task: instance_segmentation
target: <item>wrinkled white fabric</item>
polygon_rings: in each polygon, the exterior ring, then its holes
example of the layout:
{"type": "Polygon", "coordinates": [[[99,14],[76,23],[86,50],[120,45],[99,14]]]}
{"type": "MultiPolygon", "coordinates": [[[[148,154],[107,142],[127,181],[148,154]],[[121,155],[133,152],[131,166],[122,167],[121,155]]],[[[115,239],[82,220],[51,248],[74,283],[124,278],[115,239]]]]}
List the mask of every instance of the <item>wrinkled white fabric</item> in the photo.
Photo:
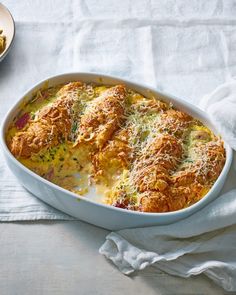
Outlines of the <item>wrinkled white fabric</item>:
{"type": "Polygon", "coordinates": [[[100,249],[100,253],[104,255],[114,263],[123,273],[128,274],[154,264],[155,267],[167,273],[183,277],[204,273],[225,289],[229,291],[236,291],[236,194],[236,189],[223,195],[215,201],[200,211],[188,218],[171,225],[122,230],[116,233],[111,233],[106,237],[106,241],[100,249]]]}
{"type": "Polygon", "coordinates": [[[219,86],[212,94],[204,97],[201,101],[199,106],[206,110],[211,119],[216,125],[218,130],[222,136],[230,145],[236,151],[236,81],[232,79],[232,81],[219,86]]]}
{"type": "MultiPolygon", "coordinates": [[[[49,76],[68,71],[87,71],[105,73],[148,84],[197,104],[205,94],[212,91],[221,84],[232,79],[236,74],[236,39],[235,22],[236,7],[233,1],[213,0],[209,1],[201,0],[167,0],[163,1],[145,0],[126,0],[122,1],[110,0],[50,0],[46,1],[34,0],[3,0],[2,2],[10,9],[16,22],[16,35],[14,44],[9,54],[0,64],[0,119],[23,93],[36,82],[49,76]]],[[[221,197],[197,214],[174,225],[141,229],[126,230],[110,234],[100,251],[113,261],[125,274],[140,269],[151,264],[167,272],[182,276],[186,276],[203,272],[227,290],[235,290],[235,215],[235,172],[233,166],[221,197]]],[[[61,213],[46,205],[24,190],[8,169],[0,154],[0,220],[69,219],[67,215],[61,213]]],[[[231,95],[227,94],[228,86],[223,86],[223,92],[216,91],[213,95],[207,97],[204,104],[227,140],[235,147],[234,119],[234,90],[230,87],[231,95]]]]}

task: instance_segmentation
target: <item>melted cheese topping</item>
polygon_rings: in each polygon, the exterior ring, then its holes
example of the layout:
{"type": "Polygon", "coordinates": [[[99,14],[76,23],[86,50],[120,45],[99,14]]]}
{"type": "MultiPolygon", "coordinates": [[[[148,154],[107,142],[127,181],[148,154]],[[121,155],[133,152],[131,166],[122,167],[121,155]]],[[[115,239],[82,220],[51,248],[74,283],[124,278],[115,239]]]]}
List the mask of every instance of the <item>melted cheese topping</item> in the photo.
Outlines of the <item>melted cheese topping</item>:
{"type": "Polygon", "coordinates": [[[86,195],[92,187],[96,187],[98,194],[103,196],[101,202],[124,209],[148,212],[161,212],[174,211],[187,207],[201,199],[210,189],[218,177],[225,163],[225,152],[222,140],[199,121],[184,113],[174,108],[172,104],[160,101],[155,97],[147,98],[121,84],[113,87],[77,82],[72,82],[67,84],[38,90],[28,103],[24,104],[10,126],[6,136],[9,148],[15,157],[24,165],[41,176],[62,187],[80,195],[86,195]]]}

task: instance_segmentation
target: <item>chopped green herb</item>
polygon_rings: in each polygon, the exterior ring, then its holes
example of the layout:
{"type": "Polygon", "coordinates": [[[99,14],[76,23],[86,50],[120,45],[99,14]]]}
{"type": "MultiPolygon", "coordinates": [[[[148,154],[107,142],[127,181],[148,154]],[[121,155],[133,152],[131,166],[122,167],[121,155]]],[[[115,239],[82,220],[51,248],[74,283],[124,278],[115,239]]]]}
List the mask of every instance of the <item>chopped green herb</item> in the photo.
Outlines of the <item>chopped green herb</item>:
{"type": "Polygon", "coordinates": [[[72,133],[75,133],[77,129],[77,122],[74,122],[72,128],[72,133]]]}

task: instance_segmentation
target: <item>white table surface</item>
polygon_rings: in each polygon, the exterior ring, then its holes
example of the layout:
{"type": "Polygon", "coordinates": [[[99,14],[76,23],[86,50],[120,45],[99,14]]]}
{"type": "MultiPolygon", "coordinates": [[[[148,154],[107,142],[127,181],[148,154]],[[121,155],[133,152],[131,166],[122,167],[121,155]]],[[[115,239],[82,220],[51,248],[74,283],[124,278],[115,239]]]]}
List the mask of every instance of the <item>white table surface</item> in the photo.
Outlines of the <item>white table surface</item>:
{"type": "Polygon", "coordinates": [[[103,257],[99,255],[97,250],[103,242],[106,235],[107,231],[85,223],[77,221],[73,222],[35,222],[0,223],[0,295],[45,295],[49,294],[62,295],[76,294],[85,295],[100,295],[137,294],[156,295],[160,294],[171,295],[214,295],[227,294],[209,280],[209,279],[202,275],[186,279],[170,276],[166,274],[156,272],[151,268],[130,276],[125,276],[119,272],[116,268],[103,257]]]}
{"type": "MultiPolygon", "coordinates": [[[[122,76],[125,69],[125,77],[138,81],[142,77],[141,69],[149,73],[144,82],[155,85],[164,90],[194,102],[236,73],[235,53],[236,49],[235,19],[236,11],[235,1],[211,0],[188,1],[182,0],[154,1],[138,0],[115,1],[73,0],[68,1],[56,0],[41,1],[37,0],[2,0],[3,4],[9,7],[16,21],[16,37],[14,45],[10,53],[0,65],[0,115],[2,116],[19,95],[34,83],[50,75],[64,71],[87,70],[98,71],[122,76]],[[133,38],[142,44],[148,37],[153,36],[153,45],[144,52],[138,50],[127,39],[122,30],[129,27],[127,20],[129,20],[134,31],[133,38]],[[114,51],[124,48],[127,52],[127,59],[119,58],[107,61],[102,58],[104,50],[108,53],[110,48],[114,51]],[[61,46],[64,36],[57,36],[62,27],[66,35],[72,30],[78,33],[79,37],[70,48],[70,42],[61,46]],[[114,43],[106,42],[109,30],[118,24],[120,26],[114,43]],[[93,67],[96,49],[101,57],[101,67],[93,67]],[[97,35],[101,40],[101,44],[96,44],[91,37],[97,35]],[[53,31],[55,38],[47,38],[47,30],[53,31]],[[190,43],[189,36],[196,36],[190,43]],[[61,7],[62,3],[66,3],[65,9],[61,7]],[[132,59],[134,52],[138,59],[132,59]],[[167,42],[171,35],[172,43],[167,42]],[[142,18],[142,25],[137,24],[142,18]],[[153,52],[153,47],[159,50],[153,52]],[[41,53],[36,55],[40,49],[41,53]]],[[[0,295],[31,294],[148,294],[215,294],[227,294],[203,275],[186,279],[179,278],[155,272],[150,268],[129,277],[122,275],[114,266],[98,253],[98,249],[104,241],[107,231],[79,221],[61,222],[37,221],[39,222],[28,222],[0,223],[0,295]]]]}

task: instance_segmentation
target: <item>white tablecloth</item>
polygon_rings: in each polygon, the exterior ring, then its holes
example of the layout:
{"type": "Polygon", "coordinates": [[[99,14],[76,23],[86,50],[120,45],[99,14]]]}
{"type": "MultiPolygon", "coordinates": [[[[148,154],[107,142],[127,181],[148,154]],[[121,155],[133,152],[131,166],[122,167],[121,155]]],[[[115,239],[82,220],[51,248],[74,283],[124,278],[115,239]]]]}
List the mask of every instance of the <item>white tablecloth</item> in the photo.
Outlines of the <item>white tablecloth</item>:
{"type": "MultiPolygon", "coordinates": [[[[16,22],[16,35],[13,47],[9,54],[0,65],[0,119],[4,116],[8,109],[27,89],[40,80],[55,74],[72,71],[90,71],[110,74],[148,84],[197,104],[204,95],[212,91],[220,84],[235,76],[236,70],[236,35],[235,24],[236,6],[234,0],[194,0],[190,1],[184,0],[126,0],[122,1],[110,0],[49,0],[45,1],[35,0],[3,0],[2,2],[10,9],[16,22]]],[[[53,209],[39,201],[23,189],[6,167],[0,155],[0,220],[51,219],[68,219],[69,217],[53,209]]],[[[34,260],[28,259],[28,267],[33,270],[34,260]]],[[[2,249],[10,255],[6,250],[12,248],[4,244],[2,249]]],[[[11,245],[16,242],[11,235],[11,245]]],[[[8,273],[12,272],[13,268],[8,267],[8,273]]],[[[59,262],[58,269],[64,264],[59,262]]],[[[49,227],[43,229],[49,233],[49,227]]],[[[41,241],[41,247],[47,238],[41,241]]],[[[29,256],[21,258],[27,260],[29,256]]],[[[3,269],[3,275],[7,273],[3,269]]],[[[198,294],[194,291],[190,294],[198,294]]],[[[26,230],[30,227],[25,225],[26,230]]],[[[71,255],[72,261],[75,256],[71,255]]],[[[83,265],[87,265],[84,260],[83,265]]]]}

